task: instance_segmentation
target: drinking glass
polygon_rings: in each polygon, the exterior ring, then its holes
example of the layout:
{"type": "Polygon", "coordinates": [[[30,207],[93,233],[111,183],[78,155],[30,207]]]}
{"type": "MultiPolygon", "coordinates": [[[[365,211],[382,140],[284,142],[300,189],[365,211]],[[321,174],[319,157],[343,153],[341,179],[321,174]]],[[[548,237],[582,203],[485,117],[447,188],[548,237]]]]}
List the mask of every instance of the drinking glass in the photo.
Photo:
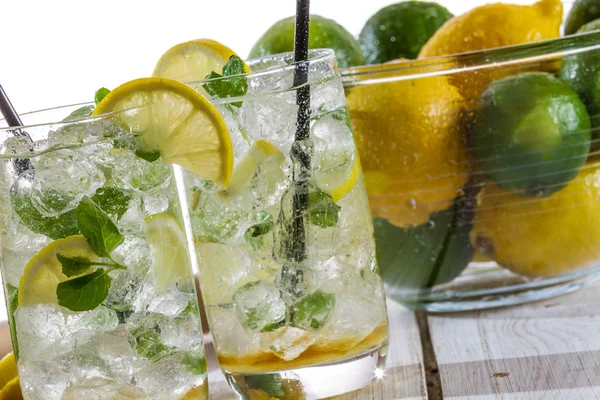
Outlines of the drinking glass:
{"type": "Polygon", "coordinates": [[[189,205],[203,298],[220,365],[233,389],[243,398],[254,398],[260,395],[281,398],[323,398],[357,389],[371,382],[384,361],[388,339],[386,304],[376,256],[371,219],[358,156],[347,112],[343,89],[333,53],[329,50],[310,51],[307,85],[294,86],[295,71],[303,66],[294,63],[292,54],[282,54],[248,62],[253,72],[245,75],[191,83],[192,87],[205,94],[207,87],[223,86],[232,81],[247,87],[246,96],[234,98],[209,98],[225,118],[231,133],[235,159],[231,181],[226,189],[186,173],[185,188],[189,205]],[[309,118],[310,129],[308,137],[297,137],[298,118],[309,118]],[[297,103],[308,90],[310,94],[310,114],[300,113],[297,103]]]}
{"type": "Polygon", "coordinates": [[[121,128],[122,117],[149,112],[146,107],[88,118],[92,104],[57,108],[23,115],[26,127],[0,129],[0,262],[14,350],[23,394],[26,399],[141,398],[156,399],[203,399],[207,397],[206,367],[201,323],[191,263],[194,254],[189,252],[173,168],[160,160],[148,161],[136,152],[134,136],[121,128]]]}

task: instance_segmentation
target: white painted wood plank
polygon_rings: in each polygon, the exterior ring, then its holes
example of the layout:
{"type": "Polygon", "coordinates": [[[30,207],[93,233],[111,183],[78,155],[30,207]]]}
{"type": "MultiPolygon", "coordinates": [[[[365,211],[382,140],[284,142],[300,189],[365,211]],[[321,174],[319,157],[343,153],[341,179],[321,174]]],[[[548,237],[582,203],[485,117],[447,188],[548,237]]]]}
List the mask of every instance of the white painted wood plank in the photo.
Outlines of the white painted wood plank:
{"type": "Polygon", "coordinates": [[[568,295],[531,304],[486,311],[456,314],[433,315],[429,317],[430,331],[440,371],[444,397],[450,399],[466,398],[480,400],[491,398],[508,399],[591,399],[600,398],[600,286],[596,285],[568,295]]]}
{"type": "MultiPolygon", "coordinates": [[[[342,396],[336,397],[336,400],[382,400],[405,399],[419,400],[427,399],[426,386],[419,333],[413,312],[394,302],[388,300],[388,311],[390,326],[390,344],[386,370],[384,378],[356,392],[342,396]]],[[[238,400],[228,387],[220,370],[211,344],[208,348],[207,357],[209,372],[209,387],[211,400],[238,400]]]]}

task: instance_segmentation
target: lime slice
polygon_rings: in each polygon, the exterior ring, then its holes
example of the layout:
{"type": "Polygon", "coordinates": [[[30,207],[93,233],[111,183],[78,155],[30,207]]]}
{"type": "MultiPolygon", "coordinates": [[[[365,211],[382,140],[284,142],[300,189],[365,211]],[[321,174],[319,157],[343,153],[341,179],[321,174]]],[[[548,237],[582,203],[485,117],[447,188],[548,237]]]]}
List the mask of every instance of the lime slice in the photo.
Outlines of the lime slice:
{"type": "Polygon", "coordinates": [[[16,362],[13,352],[7,354],[4,358],[0,360],[0,389],[4,388],[9,382],[18,377],[16,362]]]}
{"type": "Polygon", "coordinates": [[[22,394],[21,392],[19,378],[15,377],[3,387],[0,391],[0,400],[23,400],[22,394]]]}
{"type": "Polygon", "coordinates": [[[145,236],[150,244],[153,256],[153,262],[151,270],[151,275],[156,287],[158,291],[164,291],[183,278],[191,276],[190,263],[186,243],[186,237],[183,231],[177,222],[170,214],[160,213],[147,217],[144,221],[145,236]]]}
{"type": "Polygon", "coordinates": [[[233,196],[245,190],[249,185],[256,171],[262,164],[273,161],[279,166],[283,165],[285,161],[285,156],[277,147],[265,140],[257,140],[252,146],[240,162],[236,166],[227,189],[220,194],[233,196]]]}
{"type": "MultiPolygon", "coordinates": [[[[59,253],[69,257],[84,257],[94,261],[99,261],[98,257],[94,254],[89,245],[87,240],[81,235],[67,237],[64,239],[55,240],[40,250],[28,263],[20,280],[18,295],[18,307],[37,305],[35,304],[58,304],[56,290],[58,284],[70,278],[62,273],[62,266],[56,256],[59,253]]],[[[82,275],[92,272],[92,267],[89,270],[82,273],[82,275]]]]}
{"type": "MultiPolygon", "coordinates": [[[[236,54],[228,47],[216,41],[209,39],[199,39],[178,44],[170,49],[161,57],[156,66],[152,75],[153,76],[173,79],[182,82],[189,82],[202,80],[213,71],[221,73],[223,68],[231,56],[236,54]]],[[[249,66],[245,65],[246,72],[250,72],[249,66]]]]}
{"type": "Polygon", "coordinates": [[[111,91],[97,106],[92,115],[96,115],[148,105],[148,111],[125,113],[122,117],[123,121],[133,132],[140,133],[139,140],[140,150],[147,153],[159,151],[165,162],[179,165],[200,177],[211,180],[225,188],[228,184],[233,166],[233,153],[230,135],[224,120],[215,107],[201,95],[189,87],[175,80],[160,78],[143,78],[128,82],[111,91]]]}

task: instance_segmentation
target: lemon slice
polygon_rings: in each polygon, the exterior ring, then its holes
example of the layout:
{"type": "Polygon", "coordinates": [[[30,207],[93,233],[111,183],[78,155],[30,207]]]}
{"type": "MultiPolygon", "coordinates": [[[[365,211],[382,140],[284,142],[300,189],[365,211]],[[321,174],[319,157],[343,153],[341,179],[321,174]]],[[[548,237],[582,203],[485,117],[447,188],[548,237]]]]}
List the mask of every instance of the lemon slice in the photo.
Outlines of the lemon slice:
{"type": "Polygon", "coordinates": [[[257,140],[252,146],[242,159],[236,166],[234,170],[227,190],[220,193],[222,197],[234,196],[243,191],[248,187],[257,169],[263,164],[273,161],[279,168],[285,163],[285,156],[277,147],[265,140],[257,140]]]}
{"type": "Polygon", "coordinates": [[[191,275],[190,266],[190,262],[186,245],[186,237],[183,231],[177,222],[170,214],[160,213],[147,217],[144,221],[144,228],[146,237],[150,244],[153,255],[153,262],[151,270],[151,275],[156,287],[158,291],[164,291],[176,283],[181,279],[191,275]]]}
{"type": "MultiPolygon", "coordinates": [[[[203,80],[213,71],[221,73],[223,68],[231,56],[236,54],[228,47],[216,41],[209,39],[199,39],[178,44],[169,49],[159,60],[153,72],[152,76],[174,79],[183,82],[189,82],[203,80]]],[[[250,73],[250,68],[245,64],[245,71],[250,73]]]]}
{"type": "Polygon", "coordinates": [[[17,367],[13,352],[7,354],[4,358],[0,360],[0,389],[5,387],[9,382],[18,377],[17,367]]]}
{"type": "Polygon", "coordinates": [[[206,385],[200,385],[202,386],[198,386],[191,389],[178,400],[204,400],[208,399],[208,386],[206,385]]]}
{"type": "MultiPolygon", "coordinates": [[[[19,284],[18,299],[18,307],[40,304],[58,304],[56,290],[58,284],[70,278],[62,273],[62,266],[56,256],[59,253],[71,257],[84,257],[94,261],[99,261],[98,257],[94,254],[87,241],[83,236],[77,235],[53,241],[38,252],[28,263],[25,268],[19,284]]],[[[91,268],[81,274],[91,273],[91,268]]]]}
{"type": "Polygon", "coordinates": [[[224,120],[215,107],[201,95],[189,87],[174,80],[162,78],[143,78],[128,82],[111,91],[97,106],[92,115],[96,115],[139,107],[148,106],[148,110],[123,113],[121,120],[133,133],[140,133],[139,140],[140,149],[145,152],[160,152],[165,162],[179,165],[200,177],[211,180],[225,188],[228,184],[233,166],[233,153],[230,135],[224,120]]]}
{"type": "Polygon", "coordinates": [[[329,194],[336,203],[344,198],[356,185],[359,179],[361,172],[361,164],[357,153],[353,162],[348,163],[347,153],[341,152],[337,157],[336,154],[330,154],[328,158],[322,162],[318,169],[314,174],[318,186],[325,192],[329,194]]]}
{"type": "Polygon", "coordinates": [[[20,385],[19,378],[15,377],[3,387],[0,391],[0,400],[23,400],[20,385]]]}

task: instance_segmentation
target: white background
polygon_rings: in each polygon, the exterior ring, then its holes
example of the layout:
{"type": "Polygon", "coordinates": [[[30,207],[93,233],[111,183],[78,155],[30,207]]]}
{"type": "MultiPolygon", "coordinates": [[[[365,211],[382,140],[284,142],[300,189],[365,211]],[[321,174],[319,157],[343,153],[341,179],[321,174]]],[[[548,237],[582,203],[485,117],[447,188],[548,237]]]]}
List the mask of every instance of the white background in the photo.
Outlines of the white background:
{"type": "MultiPolygon", "coordinates": [[[[295,0],[104,0],[90,1],[72,0],[0,0],[0,81],[19,113],[93,100],[94,91],[103,86],[111,89],[129,80],[150,75],[161,54],[176,43],[198,38],[212,38],[229,46],[241,56],[246,57],[254,43],[275,21],[293,15],[295,11],[295,0]]],[[[335,20],[355,35],[359,33],[367,19],[385,5],[394,4],[395,0],[311,0],[312,12],[335,20]]],[[[456,15],[487,1],[477,0],[438,0],[456,15]]],[[[7,318],[0,290],[0,320],[7,318]]],[[[513,3],[530,4],[533,0],[509,0],[513,3]]]]}
{"type": "MultiPolygon", "coordinates": [[[[161,54],[175,44],[192,39],[207,37],[223,42],[244,58],[254,43],[275,21],[294,14],[296,1],[292,0],[101,0],[94,1],[67,0],[0,0],[0,82],[10,97],[18,112],[22,112],[92,100],[95,90],[103,86],[111,89],[129,80],[150,75],[161,54]]],[[[382,7],[397,2],[392,0],[311,0],[311,8],[313,12],[335,20],[355,35],[359,33],[367,19],[382,7]]],[[[485,2],[480,0],[439,0],[452,12],[457,14],[485,2]]],[[[532,3],[532,0],[506,0],[516,3],[532,3]]]]}

